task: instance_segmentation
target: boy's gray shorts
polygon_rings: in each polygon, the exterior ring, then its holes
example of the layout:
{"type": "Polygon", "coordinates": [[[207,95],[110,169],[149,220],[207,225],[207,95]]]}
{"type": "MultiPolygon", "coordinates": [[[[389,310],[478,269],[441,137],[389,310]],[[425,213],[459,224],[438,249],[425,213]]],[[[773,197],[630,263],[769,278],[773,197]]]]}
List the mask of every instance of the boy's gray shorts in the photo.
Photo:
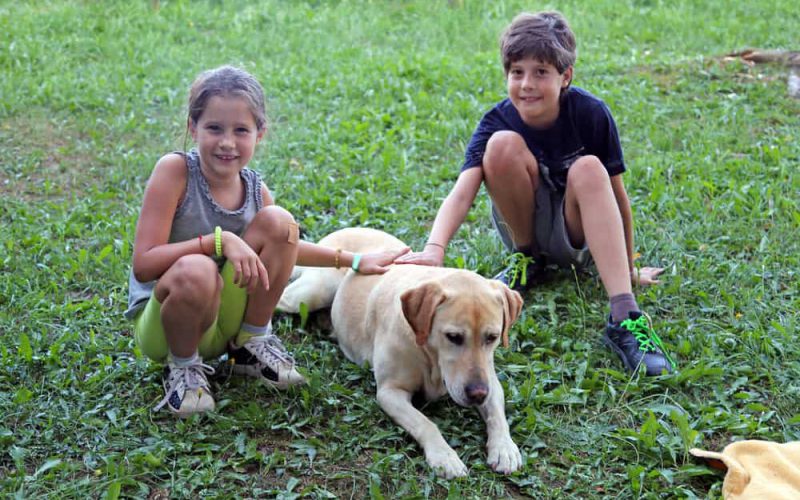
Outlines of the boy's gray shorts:
{"type": "MultiPolygon", "coordinates": [[[[559,266],[569,268],[572,264],[577,269],[582,269],[590,265],[592,261],[588,246],[584,243],[583,248],[577,249],[570,243],[564,215],[564,192],[550,190],[543,181],[537,189],[535,197],[535,235],[540,256],[544,256],[545,264],[555,264],[559,266]]],[[[511,252],[515,251],[509,227],[492,203],[491,212],[493,225],[497,231],[505,247],[511,252]]]]}

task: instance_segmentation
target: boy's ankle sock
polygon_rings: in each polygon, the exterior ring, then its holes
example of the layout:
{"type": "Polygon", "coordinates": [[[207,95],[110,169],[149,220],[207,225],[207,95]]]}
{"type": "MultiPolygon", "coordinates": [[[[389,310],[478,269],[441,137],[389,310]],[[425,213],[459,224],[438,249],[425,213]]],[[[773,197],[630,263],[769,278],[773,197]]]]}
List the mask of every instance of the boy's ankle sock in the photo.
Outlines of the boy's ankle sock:
{"type": "Polygon", "coordinates": [[[234,342],[237,347],[241,347],[249,340],[254,337],[261,336],[265,336],[271,333],[272,327],[271,320],[266,325],[262,326],[254,325],[244,322],[243,322],[234,342]]]}
{"type": "Polygon", "coordinates": [[[611,318],[614,323],[622,321],[628,318],[630,312],[640,312],[638,305],[632,293],[621,293],[610,298],[611,318]]]}
{"type": "Polygon", "coordinates": [[[182,357],[176,356],[170,352],[168,356],[168,360],[174,367],[179,368],[184,368],[191,365],[196,363],[198,360],[202,361],[199,356],[198,351],[195,351],[191,356],[187,357],[182,357]]]}

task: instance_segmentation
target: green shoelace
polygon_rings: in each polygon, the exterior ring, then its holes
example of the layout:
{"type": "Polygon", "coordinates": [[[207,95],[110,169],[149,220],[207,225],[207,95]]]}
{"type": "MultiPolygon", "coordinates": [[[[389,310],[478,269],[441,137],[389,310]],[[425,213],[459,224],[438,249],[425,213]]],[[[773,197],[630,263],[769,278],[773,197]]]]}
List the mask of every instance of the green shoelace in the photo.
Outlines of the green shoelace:
{"type": "Polygon", "coordinates": [[[520,252],[515,252],[507,257],[505,260],[509,281],[508,286],[512,288],[517,282],[518,279],[521,286],[527,286],[527,271],[529,266],[535,262],[533,258],[520,252]]]}
{"type": "Polygon", "coordinates": [[[664,355],[674,370],[676,364],[672,357],[669,355],[660,338],[651,327],[648,319],[644,314],[635,320],[629,319],[624,320],[619,324],[632,333],[639,344],[641,352],[655,352],[660,350],[664,355]]]}

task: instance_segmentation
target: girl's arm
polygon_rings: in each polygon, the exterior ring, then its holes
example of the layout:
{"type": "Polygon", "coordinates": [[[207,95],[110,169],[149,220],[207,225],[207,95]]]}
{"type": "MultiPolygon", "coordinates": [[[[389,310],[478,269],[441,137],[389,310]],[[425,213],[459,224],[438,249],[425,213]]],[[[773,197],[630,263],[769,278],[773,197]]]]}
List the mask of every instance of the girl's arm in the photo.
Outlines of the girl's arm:
{"type": "Polygon", "coordinates": [[[185,194],[187,178],[186,160],[178,154],[167,154],[157,162],[146,186],[136,230],[133,252],[133,273],[139,281],[145,282],[157,279],[182,256],[201,252],[209,254],[213,251],[213,235],[204,235],[202,248],[198,239],[168,244],[169,235],[176,210],[179,202],[185,194]]]}
{"type": "Polygon", "coordinates": [[[454,186],[439,208],[432,228],[426,244],[422,251],[410,253],[399,258],[395,262],[399,264],[412,264],[438,266],[443,265],[445,250],[450,240],[463,222],[474,201],[483,179],[482,168],[471,168],[461,172],[454,186]]]}
{"type": "Polygon", "coordinates": [[[629,198],[626,191],[621,174],[610,177],[613,192],[622,218],[629,269],[632,281],[635,284],[647,285],[660,283],[657,276],[663,272],[663,268],[645,267],[637,269],[634,264],[634,237],[632,212],[629,198]]]}
{"type": "Polygon", "coordinates": [[[272,197],[268,188],[264,182],[262,182],[261,185],[261,189],[263,202],[264,206],[267,206],[274,205],[274,200],[272,197]]]}
{"type": "MultiPolygon", "coordinates": [[[[340,251],[305,241],[299,241],[297,265],[313,267],[336,267],[336,264],[345,269],[352,267],[356,254],[348,251],[340,251]]],[[[381,274],[387,271],[389,266],[394,263],[395,259],[406,253],[410,250],[407,246],[402,249],[362,254],[358,266],[358,272],[362,274],[381,274]]]]}

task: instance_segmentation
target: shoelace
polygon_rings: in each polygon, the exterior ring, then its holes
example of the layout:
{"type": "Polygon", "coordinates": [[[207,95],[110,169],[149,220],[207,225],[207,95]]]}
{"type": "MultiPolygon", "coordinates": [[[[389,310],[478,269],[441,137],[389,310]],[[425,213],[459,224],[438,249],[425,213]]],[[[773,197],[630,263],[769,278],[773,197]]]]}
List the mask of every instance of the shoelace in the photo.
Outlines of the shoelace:
{"type": "Polygon", "coordinates": [[[295,362],[293,356],[288,353],[280,340],[273,334],[253,337],[243,344],[260,359],[269,356],[288,366],[289,371],[294,368],[295,362]]]}
{"type": "Polygon", "coordinates": [[[661,339],[655,332],[650,325],[649,317],[644,314],[635,320],[628,319],[624,320],[619,325],[631,332],[638,343],[642,352],[655,352],[660,351],[666,358],[672,367],[675,368],[676,364],[665,348],[661,339]]]}
{"type": "Polygon", "coordinates": [[[509,281],[508,286],[513,287],[519,277],[519,283],[523,286],[527,285],[527,271],[529,266],[535,262],[533,258],[520,252],[515,252],[506,258],[507,271],[509,275],[509,281]]]}
{"type": "Polygon", "coordinates": [[[207,379],[205,374],[211,375],[216,371],[210,366],[198,361],[197,363],[181,368],[170,366],[169,382],[169,386],[166,392],[166,396],[160,401],[153,411],[157,411],[167,404],[173,392],[182,390],[185,392],[191,390],[203,388],[210,392],[207,379]]]}

